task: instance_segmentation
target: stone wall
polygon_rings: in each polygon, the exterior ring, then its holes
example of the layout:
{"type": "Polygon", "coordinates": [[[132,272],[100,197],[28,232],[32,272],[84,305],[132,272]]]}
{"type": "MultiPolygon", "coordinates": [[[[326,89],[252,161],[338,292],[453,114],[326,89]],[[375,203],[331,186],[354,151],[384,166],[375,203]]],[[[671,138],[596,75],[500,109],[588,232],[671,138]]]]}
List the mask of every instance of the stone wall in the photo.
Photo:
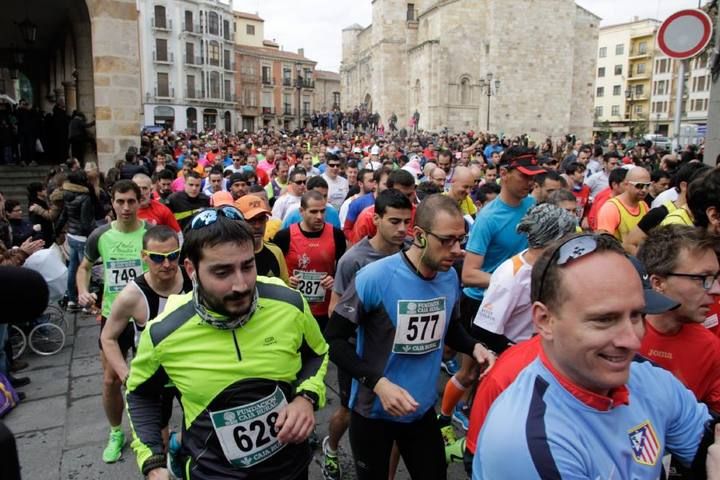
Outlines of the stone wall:
{"type": "Polygon", "coordinates": [[[134,0],[87,0],[91,22],[94,101],[99,165],[102,170],[106,170],[114,165],[115,161],[123,157],[128,147],[132,145],[139,146],[141,98],[141,86],[138,29],[136,4],[134,0]]]}
{"type": "Polygon", "coordinates": [[[527,133],[533,137],[558,136],[570,132],[588,136],[592,127],[592,94],[599,19],[570,0],[425,0],[416,3],[418,15],[415,21],[405,21],[406,3],[398,0],[376,0],[373,4],[373,25],[361,30],[356,26],[343,31],[342,100],[343,108],[353,108],[371,94],[374,108],[386,120],[393,111],[398,115],[398,126],[403,128],[416,108],[420,114],[420,128],[436,131],[446,127],[454,131],[485,130],[488,98],[480,88],[480,81],[490,72],[502,82],[497,94],[491,97],[490,129],[508,135],[527,133]]]}
{"type": "Polygon", "coordinates": [[[594,111],[593,111],[597,61],[597,53],[599,33],[598,27],[599,19],[593,14],[578,6],[576,12],[574,39],[573,45],[574,49],[572,101],[568,133],[573,133],[579,138],[589,141],[592,137],[594,111]]]}

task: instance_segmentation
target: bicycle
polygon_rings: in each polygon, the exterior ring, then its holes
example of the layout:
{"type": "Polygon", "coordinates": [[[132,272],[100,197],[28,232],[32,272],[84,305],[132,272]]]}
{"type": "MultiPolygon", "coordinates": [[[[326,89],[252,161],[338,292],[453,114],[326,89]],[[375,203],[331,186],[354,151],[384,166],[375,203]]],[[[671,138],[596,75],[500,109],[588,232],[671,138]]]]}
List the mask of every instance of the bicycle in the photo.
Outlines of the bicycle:
{"type": "Polygon", "coordinates": [[[59,305],[51,304],[40,317],[32,321],[21,324],[9,324],[8,334],[11,347],[13,360],[19,358],[25,351],[28,346],[35,353],[42,356],[53,355],[61,351],[65,344],[66,338],[65,333],[68,327],[67,321],[64,317],[64,312],[59,305]]]}

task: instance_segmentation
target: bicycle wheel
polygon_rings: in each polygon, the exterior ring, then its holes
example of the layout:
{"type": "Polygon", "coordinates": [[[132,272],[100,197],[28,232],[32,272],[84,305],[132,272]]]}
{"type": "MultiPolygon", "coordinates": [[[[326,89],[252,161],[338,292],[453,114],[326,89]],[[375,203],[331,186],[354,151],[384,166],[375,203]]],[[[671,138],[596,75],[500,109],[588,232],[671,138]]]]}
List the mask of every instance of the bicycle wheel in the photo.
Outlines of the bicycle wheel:
{"type": "Polygon", "coordinates": [[[26,348],[27,344],[27,338],[24,332],[17,326],[12,324],[8,326],[8,334],[11,346],[12,352],[12,359],[14,360],[20,357],[24,352],[26,348]]]}
{"type": "Polygon", "coordinates": [[[52,355],[59,352],[64,346],[65,342],[65,335],[62,328],[52,323],[44,323],[36,326],[31,330],[27,340],[32,351],[39,355],[45,356],[52,355]]]}
{"type": "Polygon", "coordinates": [[[59,305],[50,304],[42,315],[43,323],[45,322],[54,324],[58,326],[62,329],[64,333],[67,333],[68,326],[68,322],[65,318],[65,313],[59,305]]]}

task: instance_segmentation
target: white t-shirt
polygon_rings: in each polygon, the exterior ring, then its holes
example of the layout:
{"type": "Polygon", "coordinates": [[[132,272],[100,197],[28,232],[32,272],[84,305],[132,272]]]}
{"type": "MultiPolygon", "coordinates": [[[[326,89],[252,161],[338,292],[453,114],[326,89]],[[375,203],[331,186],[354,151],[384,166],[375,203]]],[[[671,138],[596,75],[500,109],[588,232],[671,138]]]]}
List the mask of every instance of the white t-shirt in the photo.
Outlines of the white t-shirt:
{"type": "Polygon", "coordinates": [[[293,195],[289,193],[285,193],[278,198],[277,199],[272,209],[272,217],[280,220],[284,220],[285,216],[289,213],[292,207],[299,208],[301,200],[300,196],[293,195]]]}
{"type": "Polygon", "coordinates": [[[332,204],[339,211],[349,191],[349,187],[347,179],[338,175],[333,181],[327,174],[323,174],[322,176],[328,184],[328,203],[332,204]]]}
{"type": "Polygon", "coordinates": [[[659,194],[653,201],[650,208],[655,208],[661,206],[667,201],[675,202],[678,198],[679,194],[676,189],[671,187],[664,191],[659,194]]]}
{"type": "Polygon", "coordinates": [[[525,261],[524,256],[527,250],[520,253],[502,263],[491,276],[489,287],[486,291],[481,305],[474,320],[474,324],[490,332],[503,335],[513,342],[517,342],[529,339],[534,332],[531,316],[531,278],[532,266],[525,261]]]}
{"type": "Polygon", "coordinates": [[[360,194],[356,194],[351,197],[346,199],[343,203],[339,211],[339,216],[341,224],[342,225],[344,225],[349,209],[351,202],[360,196],[360,194]]]}

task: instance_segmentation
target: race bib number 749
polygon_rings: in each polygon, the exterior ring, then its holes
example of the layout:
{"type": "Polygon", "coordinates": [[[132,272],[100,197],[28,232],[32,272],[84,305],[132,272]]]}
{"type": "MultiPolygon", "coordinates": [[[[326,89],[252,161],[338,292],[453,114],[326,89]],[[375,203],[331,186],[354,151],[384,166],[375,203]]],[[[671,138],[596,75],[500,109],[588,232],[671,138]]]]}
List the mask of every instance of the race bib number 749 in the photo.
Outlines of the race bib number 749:
{"type": "Polygon", "coordinates": [[[403,354],[423,354],[440,348],[445,330],[446,319],[445,298],[441,297],[436,299],[426,300],[403,300],[398,302],[396,333],[393,346],[393,352],[403,354]]]}

